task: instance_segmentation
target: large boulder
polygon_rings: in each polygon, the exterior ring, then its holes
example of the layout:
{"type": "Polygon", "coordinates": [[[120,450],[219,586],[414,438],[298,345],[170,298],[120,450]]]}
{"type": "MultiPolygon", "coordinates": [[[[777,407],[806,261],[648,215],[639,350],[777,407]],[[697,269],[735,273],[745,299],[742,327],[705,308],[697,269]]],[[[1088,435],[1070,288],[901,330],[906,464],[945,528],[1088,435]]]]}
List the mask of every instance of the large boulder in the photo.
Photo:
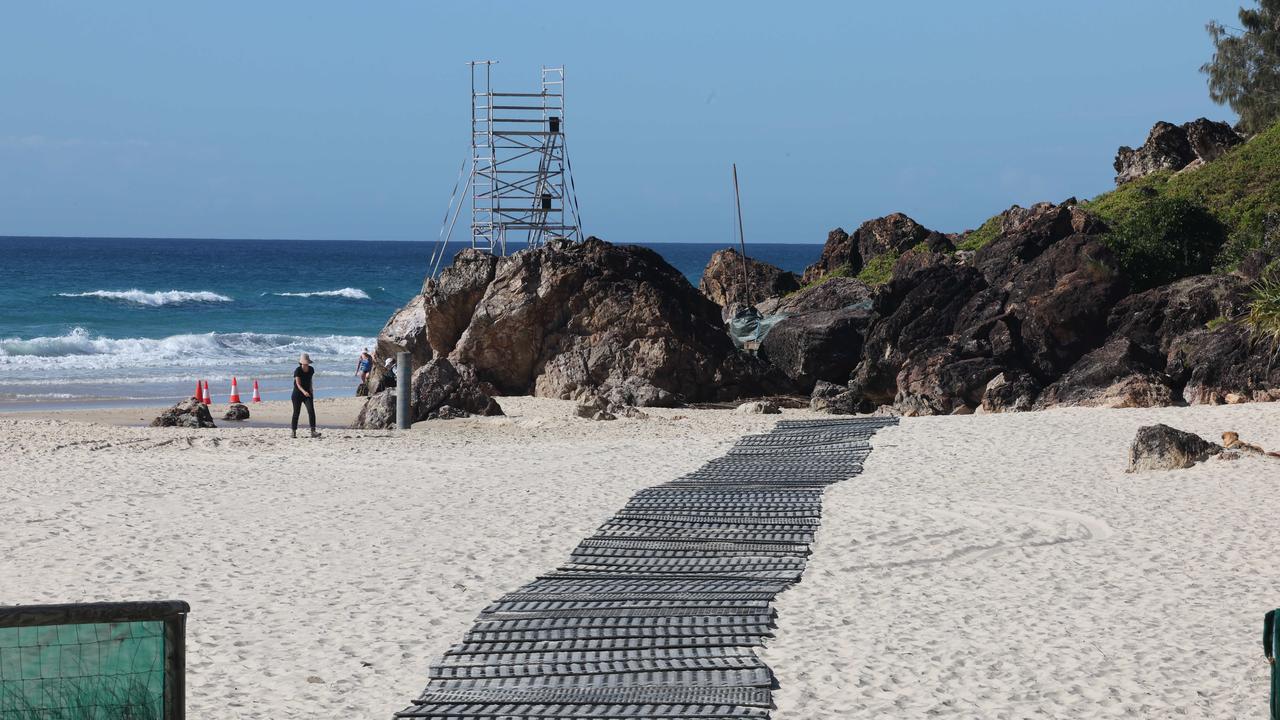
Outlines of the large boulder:
{"type": "Polygon", "coordinates": [[[1280,351],[1274,343],[1264,338],[1255,338],[1247,325],[1235,321],[1222,323],[1211,329],[1200,329],[1181,336],[1172,343],[1166,359],[1168,372],[1174,383],[1183,386],[1182,398],[1189,404],[1220,404],[1230,401],[1280,401],[1280,351]]]}
{"type": "Polygon", "coordinates": [[[1106,231],[1106,226],[1098,219],[1077,206],[1072,199],[1059,205],[1043,202],[1025,208],[1015,205],[999,215],[999,234],[974,254],[972,264],[981,271],[989,284],[997,288],[1005,286],[1014,272],[1037,257],[1053,244],[1074,234],[1095,235],[1106,231]]]}
{"type": "Polygon", "coordinates": [[[1129,451],[1129,472],[1188,468],[1222,451],[1222,447],[1195,435],[1161,424],[1140,427],[1129,451]]]}
{"type": "Polygon", "coordinates": [[[1010,277],[1004,311],[1017,320],[1018,338],[1027,367],[1043,381],[1063,373],[1088,351],[1100,346],[1107,338],[1106,320],[1112,306],[1128,294],[1128,282],[1111,252],[1102,242],[1089,235],[1078,234],[1055,243],[1029,263],[1016,270],[1010,277]]]}
{"type": "Polygon", "coordinates": [[[894,409],[905,416],[972,413],[982,405],[985,392],[991,380],[1005,372],[1006,368],[992,359],[990,351],[979,342],[972,340],[968,342],[956,342],[909,355],[896,379],[897,393],[894,399],[894,409]]]}
{"type": "Polygon", "coordinates": [[[1247,303],[1247,283],[1233,275],[1201,275],[1186,278],[1127,297],[1120,301],[1110,313],[1107,324],[1111,335],[1129,339],[1146,355],[1152,358],[1152,367],[1162,372],[1165,368],[1165,358],[1174,342],[1185,334],[1203,329],[1211,323],[1238,316],[1243,312],[1247,303]]]}
{"type": "Polygon", "coordinates": [[[352,429],[390,429],[396,427],[396,396],[394,390],[383,390],[369,396],[352,425],[352,429]]]}
{"type": "Polygon", "coordinates": [[[852,277],[835,276],[805,287],[798,291],[782,297],[770,299],[757,304],[757,309],[764,315],[780,315],[789,316],[812,312],[831,311],[850,309],[871,309],[877,291],[865,283],[852,277]]]}
{"type": "Polygon", "coordinates": [[[455,364],[444,358],[436,358],[413,372],[411,386],[411,405],[414,422],[439,417],[439,411],[445,406],[475,415],[490,416],[503,414],[501,407],[485,390],[471,367],[462,363],[455,364]]]}
{"type": "Polygon", "coordinates": [[[1157,122],[1150,132],[1145,143],[1136,150],[1127,146],[1120,147],[1114,162],[1116,174],[1116,184],[1120,185],[1159,171],[1177,171],[1197,162],[1209,162],[1219,157],[1233,147],[1243,142],[1243,138],[1226,123],[1210,121],[1203,118],[1178,126],[1163,121],[1157,122]]]}
{"type": "Polygon", "coordinates": [[[636,246],[615,246],[592,237],[581,243],[556,241],[500,259],[491,280],[449,358],[473,366],[479,378],[506,394],[528,394],[565,399],[598,393],[622,405],[674,405],[680,402],[718,399],[723,378],[718,375],[727,358],[737,352],[723,329],[719,308],[691,286],[685,277],[652,250],[636,246]]]}
{"type": "Polygon", "coordinates": [[[953,260],[929,264],[919,270],[891,279],[876,297],[872,311],[876,318],[868,329],[861,359],[852,377],[850,389],[861,397],[865,406],[872,407],[893,403],[897,394],[897,377],[909,354],[928,351],[948,343],[960,313],[970,298],[987,286],[977,270],[953,260]]]}
{"type": "Polygon", "coordinates": [[[753,258],[745,257],[736,250],[730,248],[716,251],[712,256],[703,272],[699,285],[701,292],[709,299],[727,310],[733,306],[752,305],[767,299],[782,296],[800,289],[799,278],[794,274],[753,258]]]}
{"type": "MultiPolygon", "coordinates": [[[[477,249],[468,248],[456,253],[452,264],[441,271],[438,277],[425,279],[421,293],[393,315],[378,336],[374,367],[380,368],[387,358],[395,358],[396,352],[411,352],[415,367],[421,367],[434,357],[448,356],[469,324],[472,314],[493,278],[498,258],[477,249]]],[[[377,372],[371,374],[368,392],[374,394],[385,387],[377,372]]]]}
{"type": "Polygon", "coordinates": [[[250,419],[250,412],[248,407],[241,403],[234,403],[229,405],[227,410],[224,414],[223,419],[230,421],[242,421],[250,419]]]}
{"type": "Polygon", "coordinates": [[[875,290],[859,280],[848,277],[831,277],[787,296],[762,303],[756,307],[763,315],[773,318],[771,327],[761,343],[758,355],[784,376],[786,386],[774,388],[774,392],[808,393],[818,380],[844,384],[860,358],[864,334],[871,321],[875,290]]]}
{"type": "Polygon", "coordinates": [[[191,397],[176,404],[163,412],[149,424],[153,427],[212,428],[216,427],[207,405],[191,397]]]}
{"type": "Polygon", "coordinates": [[[389,358],[395,358],[398,352],[410,352],[415,366],[423,365],[432,358],[434,354],[428,340],[426,329],[425,296],[417,295],[391,316],[377,337],[374,355],[374,368],[365,384],[365,395],[372,395],[383,389],[380,370],[383,362],[389,358]]]}
{"type": "Polygon", "coordinates": [[[1037,409],[1062,405],[1071,406],[1094,406],[1118,408],[1145,407],[1159,407],[1174,404],[1175,394],[1165,375],[1156,369],[1163,364],[1160,358],[1149,353],[1131,339],[1119,335],[1112,338],[1103,346],[1086,354],[1066,373],[1044,390],[1036,404],[1037,409]]]}

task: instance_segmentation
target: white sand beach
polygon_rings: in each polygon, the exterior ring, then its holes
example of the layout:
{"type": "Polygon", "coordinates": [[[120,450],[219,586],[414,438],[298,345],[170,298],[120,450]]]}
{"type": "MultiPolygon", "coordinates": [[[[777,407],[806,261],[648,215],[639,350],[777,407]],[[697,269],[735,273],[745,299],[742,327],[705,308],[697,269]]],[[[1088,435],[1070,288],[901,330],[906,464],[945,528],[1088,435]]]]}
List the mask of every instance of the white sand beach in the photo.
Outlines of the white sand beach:
{"type": "MultiPolygon", "coordinates": [[[[651,419],[598,423],[572,418],[570,402],[502,397],[509,417],[421,423],[408,433],[328,429],[323,438],[291,440],[284,429],[257,427],[195,430],[131,427],[146,411],[68,413],[53,419],[0,415],[0,542],[8,550],[0,571],[4,603],[180,598],[190,602],[188,711],[191,717],[234,718],[325,717],[386,718],[425,686],[427,664],[461,636],[484,605],[568,557],[570,549],[639,489],[669,479],[723,453],[741,434],[768,430],[780,416],[746,416],[716,410],[654,410],[651,419]]],[[[763,654],[779,679],[777,718],[946,717],[964,718],[1262,717],[1268,671],[1260,653],[1261,615],[1280,601],[1270,530],[1280,489],[1280,460],[1211,461],[1192,470],[1125,475],[1126,450],[1138,425],[1159,421],[1212,438],[1227,429],[1268,448],[1280,448],[1280,404],[1148,410],[1074,409],[1022,414],[909,419],[877,435],[864,474],[827,492],[822,530],[802,584],[781,596],[777,634],[763,654]]],[[[321,405],[321,422],[350,417],[358,404],[341,399],[321,405]]],[[[267,404],[261,422],[288,421],[277,404],[267,404]]]]}

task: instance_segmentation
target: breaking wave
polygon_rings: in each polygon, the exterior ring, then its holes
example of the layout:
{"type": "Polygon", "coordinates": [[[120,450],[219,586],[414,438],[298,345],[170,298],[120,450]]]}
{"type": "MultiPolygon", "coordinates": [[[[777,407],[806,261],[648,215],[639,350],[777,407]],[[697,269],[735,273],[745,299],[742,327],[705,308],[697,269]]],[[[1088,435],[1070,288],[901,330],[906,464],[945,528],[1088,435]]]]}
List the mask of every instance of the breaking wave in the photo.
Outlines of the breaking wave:
{"type": "Polygon", "coordinates": [[[209,291],[183,291],[177,290],[149,292],[136,289],[122,291],[97,290],[80,293],[58,293],[58,297],[83,298],[87,297],[126,302],[147,306],[162,306],[189,303],[214,302],[231,302],[232,298],[209,291]]]}
{"type": "Polygon", "coordinates": [[[300,352],[309,352],[319,366],[341,361],[344,365],[372,343],[370,338],[337,335],[317,336],[253,333],[224,333],[182,334],[161,338],[111,338],[93,335],[82,328],[75,328],[64,336],[0,339],[0,372],[7,368],[22,372],[24,378],[91,376],[106,379],[104,373],[124,372],[128,376],[149,376],[182,368],[263,368],[292,366],[300,352]]]}
{"type": "Polygon", "coordinates": [[[370,296],[362,290],[357,288],[346,287],[337,290],[306,292],[289,292],[273,293],[274,295],[282,297],[299,297],[303,298],[314,297],[338,297],[356,300],[365,300],[370,299],[370,296]]]}

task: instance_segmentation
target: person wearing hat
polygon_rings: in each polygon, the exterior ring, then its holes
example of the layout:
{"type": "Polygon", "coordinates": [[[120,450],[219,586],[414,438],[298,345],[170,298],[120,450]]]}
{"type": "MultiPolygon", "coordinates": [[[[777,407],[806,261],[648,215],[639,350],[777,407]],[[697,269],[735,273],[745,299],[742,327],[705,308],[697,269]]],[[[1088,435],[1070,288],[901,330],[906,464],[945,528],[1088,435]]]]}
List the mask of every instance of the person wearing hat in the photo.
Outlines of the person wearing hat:
{"type": "Polygon", "coordinates": [[[294,374],[294,387],[291,397],[293,410],[291,423],[292,437],[297,438],[297,429],[301,408],[305,403],[308,413],[311,437],[319,437],[316,428],[316,419],[313,394],[313,377],[315,372],[308,354],[304,352],[299,356],[299,365],[294,374]]]}
{"type": "Polygon", "coordinates": [[[394,358],[389,357],[385,360],[384,367],[385,373],[384,375],[385,387],[396,387],[397,381],[397,366],[394,358]]]}

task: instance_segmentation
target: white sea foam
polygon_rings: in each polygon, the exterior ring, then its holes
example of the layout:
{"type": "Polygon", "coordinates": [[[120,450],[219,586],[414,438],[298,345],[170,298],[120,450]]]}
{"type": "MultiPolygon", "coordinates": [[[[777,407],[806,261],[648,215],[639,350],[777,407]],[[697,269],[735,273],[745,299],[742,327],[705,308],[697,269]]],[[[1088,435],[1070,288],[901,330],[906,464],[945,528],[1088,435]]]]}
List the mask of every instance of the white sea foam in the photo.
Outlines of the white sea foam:
{"type": "Polygon", "coordinates": [[[184,376],[183,369],[192,368],[206,373],[223,369],[229,372],[278,372],[294,364],[299,352],[308,352],[324,370],[336,370],[340,361],[344,365],[373,342],[370,338],[334,335],[320,336],[250,333],[181,334],[162,338],[110,338],[92,335],[82,327],[61,336],[0,339],[0,385],[17,384],[53,384],[88,380],[100,383],[184,376]]]}
{"type": "Polygon", "coordinates": [[[58,297],[79,298],[88,297],[127,302],[147,306],[161,306],[188,303],[213,302],[231,302],[232,298],[209,291],[185,291],[177,290],[148,292],[137,289],[131,289],[123,291],[97,290],[79,293],[58,293],[58,297]]]}
{"type": "Polygon", "coordinates": [[[349,299],[362,300],[370,299],[370,296],[362,290],[357,288],[347,287],[335,290],[306,292],[287,292],[273,293],[274,295],[282,297],[299,297],[303,298],[316,297],[340,297],[349,299]]]}

